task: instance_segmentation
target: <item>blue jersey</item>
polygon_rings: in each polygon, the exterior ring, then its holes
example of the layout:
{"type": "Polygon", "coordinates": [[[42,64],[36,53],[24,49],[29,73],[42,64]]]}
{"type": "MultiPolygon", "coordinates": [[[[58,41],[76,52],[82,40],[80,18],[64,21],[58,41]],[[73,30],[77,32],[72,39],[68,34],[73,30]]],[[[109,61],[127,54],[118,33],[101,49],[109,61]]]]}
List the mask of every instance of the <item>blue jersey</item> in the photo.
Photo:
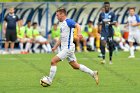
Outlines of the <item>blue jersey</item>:
{"type": "Polygon", "coordinates": [[[13,14],[14,15],[10,14],[7,14],[4,20],[7,22],[7,29],[13,30],[11,29],[16,30],[16,23],[19,19],[17,15],[13,14]]]}
{"type": "Polygon", "coordinates": [[[106,36],[113,36],[114,32],[112,25],[106,24],[105,25],[105,21],[114,22],[116,22],[116,17],[114,13],[115,12],[111,12],[111,11],[107,13],[103,12],[101,12],[98,20],[101,25],[102,23],[101,35],[106,36]]]}
{"type": "Polygon", "coordinates": [[[70,48],[75,46],[73,42],[73,28],[75,28],[75,26],[76,22],[71,19],[68,19],[64,20],[64,21],[60,23],[61,35],[60,34],[61,45],[62,49],[70,49],[70,48]]]}

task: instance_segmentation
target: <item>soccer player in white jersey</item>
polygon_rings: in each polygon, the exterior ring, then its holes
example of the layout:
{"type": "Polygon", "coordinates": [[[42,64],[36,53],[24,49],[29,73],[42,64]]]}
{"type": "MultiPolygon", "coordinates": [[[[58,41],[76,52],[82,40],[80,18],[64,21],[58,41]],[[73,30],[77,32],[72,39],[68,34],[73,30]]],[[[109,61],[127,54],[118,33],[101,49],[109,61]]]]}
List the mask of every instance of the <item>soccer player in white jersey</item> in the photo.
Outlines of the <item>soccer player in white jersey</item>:
{"type": "MultiPolygon", "coordinates": [[[[53,57],[51,61],[51,65],[49,77],[50,80],[48,81],[53,81],[54,78],[57,70],[57,66],[58,62],[66,58],[68,58],[69,63],[73,68],[74,69],[78,69],[84,72],[89,74],[90,75],[95,79],[97,85],[99,81],[98,76],[98,72],[96,71],[94,71],[85,66],[81,64],[77,63],[76,58],[74,53],[75,49],[75,46],[73,42],[73,32],[72,28],[76,28],[78,32],[78,37],[81,38],[82,38],[81,32],[80,25],[71,19],[67,19],[67,14],[65,9],[63,8],[61,8],[57,10],[56,13],[57,18],[60,22],[60,26],[61,32],[60,38],[53,48],[52,49],[53,51],[56,50],[59,45],[61,45],[61,49],[62,49],[57,55],[53,57]]],[[[41,82],[46,83],[48,82],[41,80],[41,82]]]]}
{"type": "Polygon", "coordinates": [[[140,24],[140,20],[138,15],[136,14],[135,13],[135,8],[129,8],[128,25],[127,23],[129,30],[129,35],[128,40],[130,48],[130,54],[129,58],[135,58],[134,51],[133,43],[136,41],[139,45],[140,43],[140,31],[138,27],[140,24]]]}

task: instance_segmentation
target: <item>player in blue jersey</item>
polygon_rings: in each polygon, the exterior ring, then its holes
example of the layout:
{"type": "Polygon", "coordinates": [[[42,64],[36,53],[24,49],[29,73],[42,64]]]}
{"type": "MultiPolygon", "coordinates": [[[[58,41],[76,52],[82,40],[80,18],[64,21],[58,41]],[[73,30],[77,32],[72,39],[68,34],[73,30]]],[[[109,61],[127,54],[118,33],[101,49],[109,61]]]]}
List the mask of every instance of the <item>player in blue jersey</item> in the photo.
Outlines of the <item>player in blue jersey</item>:
{"type": "MultiPolygon", "coordinates": [[[[98,80],[98,72],[96,71],[94,71],[83,65],[78,63],[77,62],[74,52],[75,50],[75,44],[73,42],[73,28],[76,28],[78,32],[78,36],[80,40],[82,37],[81,32],[80,25],[71,19],[68,19],[67,17],[67,13],[65,9],[63,8],[61,8],[57,10],[56,13],[57,18],[60,22],[60,26],[61,32],[60,38],[53,48],[52,47],[52,51],[54,51],[58,48],[57,47],[61,45],[61,49],[62,49],[57,55],[52,58],[51,62],[51,66],[50,71],[49,78],[48,78],[50,82],[49,82],[50,85],[53,80],[55,76],[57,69],[57,65],[59,61],[60,63],[60,61],[65,59],[66,58],[67,58],[69,63],[74,69],[78,69],[84,72],[90,74],[95,80],[97,85],[99,81],[98,80]]],[[[48,82],[44,80],[41,80],[41,82],[45,83],[49,83],[48,82]]]]}
{"type": "Polygon", "coordinates": [[[114,33],[112,25],[114,25],[116,23],[116,19],[115,14],[111,11],[110,10],[110,3],[108,2],[104,2],[104,5],[105,11],[100,13],[99,18],[98,22],[99,20],[99,24],[101,27],[101,43],[100,47],[102,55],[103,60],[100,62],[104,64],[105,62],[106,64],[105,59],[105,50],[106,44],[108,45],[110,61],[110,64],[112,64],[112,57],[114,48],[113,35],[114,33]]]}

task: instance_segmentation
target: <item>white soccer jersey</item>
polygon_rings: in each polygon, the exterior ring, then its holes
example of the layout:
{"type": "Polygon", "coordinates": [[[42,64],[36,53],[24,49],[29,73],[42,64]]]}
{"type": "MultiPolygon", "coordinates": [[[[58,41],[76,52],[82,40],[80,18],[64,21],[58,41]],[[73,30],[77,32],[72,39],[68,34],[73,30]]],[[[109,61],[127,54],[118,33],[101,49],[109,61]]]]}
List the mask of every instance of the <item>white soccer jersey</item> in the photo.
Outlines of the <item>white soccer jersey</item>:
{"type": "Polygon", "coordinates": [[[129,27],[129,31],[130,33],[134,33],[138,31],[139,31],[139,30],[138,26],[131,26],[132,23],[139,23],[140,21],[139,16],[138,15],[130,16],[129,14],[128,21],[129,27]]]}
{"type": "Polygon", "coordinates": [[[75,28],[75,26],[76,22],[71,19],[66,19],[66,20],[60,23],[60,27],[61,33],[60,37],[61,43],[61,47],[62,51],[64,49],[69,49],[75,46],[73,42],[73,28],[75,28]]]}

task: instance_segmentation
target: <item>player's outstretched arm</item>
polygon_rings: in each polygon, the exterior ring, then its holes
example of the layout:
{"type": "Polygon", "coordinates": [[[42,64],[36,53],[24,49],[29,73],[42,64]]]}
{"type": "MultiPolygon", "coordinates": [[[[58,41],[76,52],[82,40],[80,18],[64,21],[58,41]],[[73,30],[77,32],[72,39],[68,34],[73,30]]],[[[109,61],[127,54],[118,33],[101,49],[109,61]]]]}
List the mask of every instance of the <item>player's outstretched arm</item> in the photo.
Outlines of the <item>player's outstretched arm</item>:
{"type": "Polygon", "coordinates": [[[52,49],[53,53],[61,43],[60,38],[56,43],[52,49]]]}

